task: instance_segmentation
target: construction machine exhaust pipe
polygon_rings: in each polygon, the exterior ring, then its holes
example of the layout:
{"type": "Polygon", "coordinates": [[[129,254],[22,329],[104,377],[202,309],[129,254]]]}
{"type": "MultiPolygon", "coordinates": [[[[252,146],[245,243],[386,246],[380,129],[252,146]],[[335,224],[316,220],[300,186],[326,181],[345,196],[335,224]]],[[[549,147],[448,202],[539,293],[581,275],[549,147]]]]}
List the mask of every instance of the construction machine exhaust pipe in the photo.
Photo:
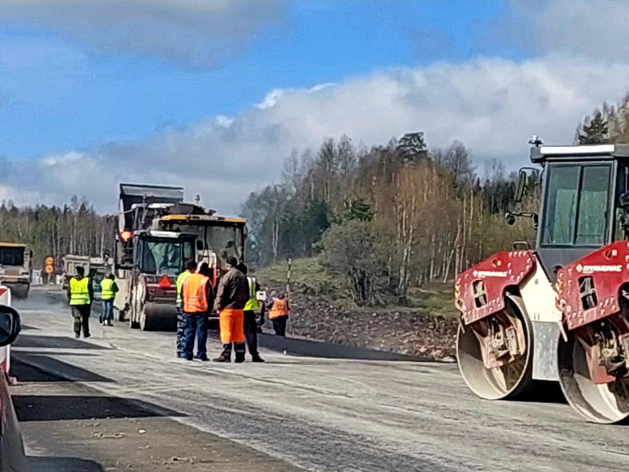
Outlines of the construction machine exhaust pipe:
{"type": "Polygon", "coordinates": [[[604,367],[599,364],[598,347],[591,344],[592,336],[589,335],[588,330],[600,339],[598,330],[602,323],[597,323],[597,327],[586,327],[568,333],[567,341],[561,340],[559,344],[558,358],[560,385],[565,396],[572,408],[589,421],[603,424],[626,423],[629,418],[629,378],[625,377],[614,378],[607,375],[604,367]]]}
{"type": "MultiPolygon", "coordinates": [[[[533,384],[532,376],[533,348],[533,330],[520,297],[508,294],[505,300],[505,307],[503,311],[465,327],[459,326],[457,341],[457,357],[459,369],[466,384],[475,394],[482,398],[492,400],[514,398],[529,390],[533,384]],[[493,323],[509,329],[513,339],[514,334],[519,341],[520,345],[519,353],[497,367],[489,368],[483,360],[483,352],[487,345],[494,342],[489,336],[488,331],[477,323],[493,323]]],[[[496,333],[493,338],[500,339],[501,333],[496,333]]]]}

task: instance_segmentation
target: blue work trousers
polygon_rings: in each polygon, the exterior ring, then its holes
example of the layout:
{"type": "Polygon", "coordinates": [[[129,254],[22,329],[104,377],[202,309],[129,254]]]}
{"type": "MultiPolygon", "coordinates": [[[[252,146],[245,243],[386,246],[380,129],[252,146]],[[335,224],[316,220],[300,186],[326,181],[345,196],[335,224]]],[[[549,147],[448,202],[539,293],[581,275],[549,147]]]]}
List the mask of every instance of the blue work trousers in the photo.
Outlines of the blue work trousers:
{"type": "Polygon", "coordinates": [[[200,359],[207,359],[208,318],[207,313],[185,313],[184,315],[186,323],[185,332],[185,342],[184,357],[188,358],[188,359],[193,357],[194,344],[196,334],[197,346],[197,357],[200,359]]]}
{"type": "Polygon", "coordinates": [[[102,321],[107,322],[111,322],[113,319],[113,304],[114,300],[112,299],[105,299],[103,300],[102,301],[102,321]]]}

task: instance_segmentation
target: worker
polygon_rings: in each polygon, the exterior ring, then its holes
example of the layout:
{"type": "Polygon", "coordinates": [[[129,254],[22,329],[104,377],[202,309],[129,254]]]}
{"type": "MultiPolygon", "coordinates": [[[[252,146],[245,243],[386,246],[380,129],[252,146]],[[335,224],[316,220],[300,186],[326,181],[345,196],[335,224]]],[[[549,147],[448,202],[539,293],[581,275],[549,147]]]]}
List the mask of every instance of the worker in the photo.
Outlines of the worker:
{"type": "Polygon", "coordinates": [[[119,290],[115,281],[115,277],[113,273],[110,273],[107,277],[102,280],[100,284],[101,288],[102,306],[102,313],[100,319],[102,325],[107,326],[112,326],[113,312],[115,295],[119,290]]]}
{"type": "Polygon", "coordinates": [[[185,334],[186,320],[184,314],[182,302],[182,288],[184,280],[191,274],[195,273],[196,268],[196,264],[194,260],[186,260],[185,267],[186,270],[179,275],[176,281],[177,299],[176,297],[177,320],[176,349],[177,358],[183,357],[185,344],[185,334]]]}
{"type": "Polygon", "coordinates": [[[185,330],[185,343],[183,357],[187,360],[192,361],[196,333],[197,351],[197,358],[202,361],[208,361],[207,350],[208,312],[213,305],[214,299],[214,293],[212,284],[209,277],[203,274],[209,273],[206,262],[199,264],[199,268],[196,273],[192,273],[185,278],[182,285],[182,306],[186,323],[185,330]],[[202,267],[204,263],[206,267],[202,267]]]}
{"type": "MultiPolygon", "coordinates": [[[[256,311],[261,307],[256,297],[256,293],[261,289],[259,285],[254,277],[247,277],[249,294],[249,297],[244,309],[244,331],[247,344],[253,362],[265,362],[259,355],[257,345],[257,333],[258,329],[256,319],[256,311]]],[[[248,273],[248,267],[242,262],[238,267],[238,268],[246,277],[248,273]]]]}
{"type": "Polygon", "coordinates": [[[286,326],[290,311],[290,309],[288,301],[283,293],[280,293],[273,297],[273,293],[267,303],[268,315],[273,324],[275,334],[279,336],[285,337],[286,326]]]}
{"type": "Polygon", "coordinates": [[[85,277],[85,268],[77,265],[76,270],[77,275],[71,279],[68,288],[68,295],[70,302],[71,309],[74,320],[74,327],[75,337],[79,338],[82,330],[85,339],[90,337],[89,321],[91,309],[91,305],[93,298],[93,289],[90,277],[85,277]]]}
{"type": "Polygon", "coordinates": [[[234,256],[230,256],[225,260],[228,270],[220,280],[216,297],[215,310],[219,312],[220,337],[223,344],[222,354],[213,361],[218,362],[231,362],[232,344],[235,352],[235,362],[240,363],[245,361],[244,309],[249,298],[249,291],[247,277],[237,269],[238,262],[234,256]]]}

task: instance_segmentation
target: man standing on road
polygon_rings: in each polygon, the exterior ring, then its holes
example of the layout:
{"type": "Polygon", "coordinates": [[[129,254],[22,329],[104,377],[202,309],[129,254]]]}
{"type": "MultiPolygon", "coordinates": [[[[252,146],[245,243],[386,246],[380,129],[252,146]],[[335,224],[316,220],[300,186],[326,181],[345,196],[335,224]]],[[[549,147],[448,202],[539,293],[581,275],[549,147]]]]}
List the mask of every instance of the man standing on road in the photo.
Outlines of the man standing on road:
{"type": "Polygon", "coordinates": [[[85,277],[85,271],[83,267],[77,265],[76,270],[77,275],[71,279],[68,288],[68,295],[74,321],[74,330],[76,339],[80,337],[81,329],[85,339],[90,337],[89,321],[91,308],[91,303],[93,299],[93,289],[90,277],[85,277]]]}
{"type": "Polygon", "coordinates": [[[193,273],[186,277],[182,285],[182,299],[184,315],[186,323],[185,332],[185,337],[184,358],[189,361],[193,360],[194,343],[196,333],[197,345],[197,358],[203,361],[209,361],[207,356],[208,312],[212,307],[214,300],[214,294],[212,285],[208,276],[203,274],[208,272],[207,263],[203,262],[199,267],[198,273],[193,273]]]}
{"type": "Polygon", "coordinates": [[[191,274],[195,273],[196,265],[195,261],[191,259],[185,262],[185,271],[179,275],[176,281],[177,297],[176,301],[177,317],[176,351],[178,358],[183,357],[185,348],[185,333],[186,321],[183,309],[182,298],[182,288],[184,280],[191,274]]]}
{"type": "Polygon", "coordinates": [[[242,363],[245,359],[244,311],[249,295],[249,291],[247,277],[236,268],[238,263],[235,257],[229,256],[226,260],[228,271],[221,279],[218,288],[215,306],[215,310],[219,312],[221,342],[223,343],[223,353],[213,361],[217,362],[231,362],[232,343],[234,345],[235,355],[235,362],[242,363]]]}
{"type": "MultiPolygon", "coordinates": [[[[249,293],[249,297],[244,309],[244,331],[250,354],[252,358],[252,362],[265,362],[259,355],[257,345],[257,335],[258,329],[256,319],[256,311],[261,307],[256,297],[256,293],[261,289],[259,285],[254,277],[247,277],[249,293]]],[[[243,262],[236,267],[246,276],[248,273],[248,268],[243,262]]]]}
{"type": "Polygon", "coordinates": [[[101,324],[108,326],[113,326],[112,322],[113,316],[113,310],[115,295],[118,291],[118,287],[115,281],[115,277],[113,273],[111,273],[100,282],[102,298],[102,307],[101,324]]]}

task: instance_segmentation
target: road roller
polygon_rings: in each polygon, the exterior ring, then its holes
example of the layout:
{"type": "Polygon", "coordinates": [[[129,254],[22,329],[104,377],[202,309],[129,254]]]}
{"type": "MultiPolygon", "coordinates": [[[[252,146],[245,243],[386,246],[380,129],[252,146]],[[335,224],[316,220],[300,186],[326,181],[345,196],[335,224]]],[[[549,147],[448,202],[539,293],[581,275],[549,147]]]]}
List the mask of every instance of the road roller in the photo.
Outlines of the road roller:
{"type": "Polygon", "coordinates": [[[531,162],[537,167],[521,169],[515,194],[516,206],[533,179],[540,178],[541,199],[539,212],[508,212],[506,221],[511,224],[519,217],[533,217],[537,230],[535,248],[523,243],[514,244],[513,250],[498,253],[461,273],[455,281],[455,304],[461,314],[457,343],[458,366],[465,382],[478,397],[491,400],[516,398],[548,381],[558,382],[570,406],[588,421],[600,423],[626,422],[629,417],[629,145],[609,144],[562,146],[546,146],[535,137],[530,152],[531,162]]]}
{"type": "Polygon", "coordinates": [[[206,261],[212,270],[212,282],[215,286],[225,269],[225,260],[230,256],[234,256],[240,261],[244,261],[244,249],[246,234],[246,220],[239,218],[231,218],[217,215],[214,210],[207,210],[199,204],[199,199],[193,204],[184,202],[184,189],[180,187],[145,185],[140,184],[120,184],[118,225],[116,229],[114,258],[117,284],[119,289],[114,302],[115,320],[128,322],[132,329],[172,331],[176,329],[176,277],[183,272],[186,260],[206,261]]]}

